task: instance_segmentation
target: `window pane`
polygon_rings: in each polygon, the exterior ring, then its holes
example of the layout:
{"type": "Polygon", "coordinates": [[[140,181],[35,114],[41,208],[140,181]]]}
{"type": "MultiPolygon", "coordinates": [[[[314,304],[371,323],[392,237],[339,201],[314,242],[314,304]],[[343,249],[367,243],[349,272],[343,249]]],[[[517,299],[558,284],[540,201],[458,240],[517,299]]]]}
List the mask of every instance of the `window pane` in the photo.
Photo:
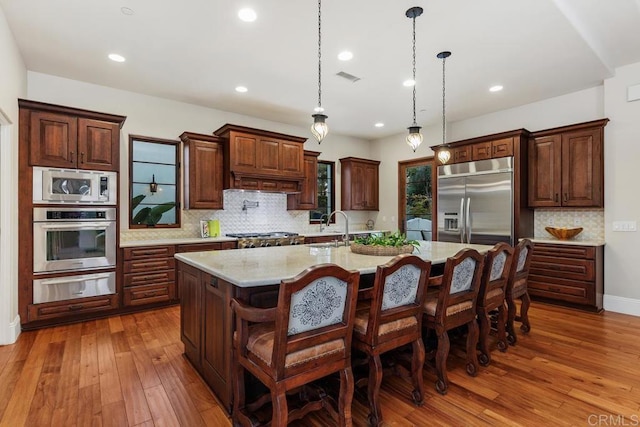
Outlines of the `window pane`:
{"type": "Polygon", "coordinates": [[[318,164],[317,189],[317,204],[318,208],[316,210],[310,211],[310,221],[317,222],[321,219],[322,215],[327,215],[335,209],[334,206],[335,200],[334,196],[335,192],[334,183],[334,164],[331,162],[325,162],[319,161],[318,164]]]}
{"type": "Polygon", "coordinates": [[[175,146],[168,144],[162,144],[150,142],[137,141],[133,141],[134,146],[133,149],[133,161],[155,163],[176,164],[176,151],[175,146]]]}
{"type": "Polygon", "coordinates": [[[413,166],[407,166],[405,170],[405,200],[403,201],[404,207],[405,230],[408,238],[413,239],[431,240],[432,201],[432,184],[431,180],[432,172],[432,166],[430,160],[424,164],[413,166]]]}

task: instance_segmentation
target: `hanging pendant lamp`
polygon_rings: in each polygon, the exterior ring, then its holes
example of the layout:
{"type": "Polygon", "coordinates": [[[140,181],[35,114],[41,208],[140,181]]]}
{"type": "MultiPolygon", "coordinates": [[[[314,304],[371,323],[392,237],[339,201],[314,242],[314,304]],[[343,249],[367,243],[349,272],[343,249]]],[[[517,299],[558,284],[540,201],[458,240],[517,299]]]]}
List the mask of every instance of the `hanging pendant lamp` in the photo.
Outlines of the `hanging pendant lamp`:
{"type": "Polygon", "coordinates": [[[313,124],[311,126],[311,131],[313,135],[317,140],[319,145],[328,133],[328,127],[325,121],[328,117],[324,112],[321,101],[321,48],[321,0],[318,0],[318,106],[314,109],[315,113],[312,116],[314,120],[313,124]]]}
{"type": "Polygon", "coordinates": [[[445,80],[445,62],[447,57],[451,56],[451,52],[447,51],[444,51],[437,54],[437,58],[442,59],[442,142],[441,147],[438,151],[438,159],[440,163],[445,164],[449,161],[451,157],[451,153],[447,144],[446,143],[446,105],[445,101],[446,97],[445,87],[446,89],[445,80]]]}
{"type": "Polygon", "coordinates": [[[412,42],[412,55],[413,63],[412,61],[413,83],[413,92],[412,96],[413,102],[413,120],[412,125],[408,127],[409,133],[406,139],[407,144],[413,149],[414,153],[423,140],[423,135],[420,133],[421,127],[417,125],[416,118],[416,42],[415,19],[423,13],[423,9],[420,7],[412,7],[406,11],[405,15],[413,21],[412,42]]]}

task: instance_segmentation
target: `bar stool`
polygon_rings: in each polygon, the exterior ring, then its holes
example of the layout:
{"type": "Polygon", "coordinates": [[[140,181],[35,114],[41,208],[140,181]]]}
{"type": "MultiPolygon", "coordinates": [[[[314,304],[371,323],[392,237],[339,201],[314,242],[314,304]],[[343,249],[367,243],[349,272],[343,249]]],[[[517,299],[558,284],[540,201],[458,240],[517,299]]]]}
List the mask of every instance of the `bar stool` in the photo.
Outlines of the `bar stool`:
{"type": "Polygon", "coordinates": [[[517,338],[514,325],[514,321],[521,321],[520,329],[527,334],[530,330],[530,324],[528,316],[528,310],[530,306],[530,298],[528,292],[528,279],[531,260],[533,249],[533,243],[528,239],[522,239],[515,248],[512,269],[507,287],[506,299],[508,310],[507,323],[506,327],[507,331],[507,339],[509,344],[513,345],[517,342],[517,338]],[[520,299],[520,316],[517,315],[517,310],[516,299],[520,299]]]}

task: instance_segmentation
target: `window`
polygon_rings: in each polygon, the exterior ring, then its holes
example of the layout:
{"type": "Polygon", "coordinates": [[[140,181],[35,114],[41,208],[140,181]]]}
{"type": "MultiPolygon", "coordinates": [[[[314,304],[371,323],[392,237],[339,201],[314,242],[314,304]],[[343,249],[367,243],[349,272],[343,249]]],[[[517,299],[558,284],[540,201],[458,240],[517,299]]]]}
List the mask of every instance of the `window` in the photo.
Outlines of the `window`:
{"type": "Polygon", "coordinates": [[[130,151],[130,228],[157,227],[180,227],[179,192],[179,142],[147,137],[130,135],[129,139],[130,151]]]}
{"type": "MultiPolygon", "coordinates": [[[[317,209],[310,211],[310,223],[318,223],[326,218],[335,208],[335,162],[325,161],[318,161],[317,188],[317,209]],[[321,217],[325,214],[325,218],[321,217]]],[[[331,222],[335,222],[335,218],[332,218],[331,222]]]]}
{"type": "Polygon", "coordinates": [[[399,163],[399,229],[406,234],[409,239],[422,240],[432,240],[432,208],[433,204],[432,193],[433,163],[433,157],[428,158],[418,159],[399,163]]]}

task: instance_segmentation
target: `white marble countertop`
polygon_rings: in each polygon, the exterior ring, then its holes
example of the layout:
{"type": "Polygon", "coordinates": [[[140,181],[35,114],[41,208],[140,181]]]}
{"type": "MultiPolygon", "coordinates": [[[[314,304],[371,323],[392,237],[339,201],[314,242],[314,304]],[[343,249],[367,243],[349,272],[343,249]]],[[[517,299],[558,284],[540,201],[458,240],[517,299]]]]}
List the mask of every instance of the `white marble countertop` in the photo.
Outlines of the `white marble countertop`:
{"type": "Polygon", "coordinates": [[[540,243],[553,244],[564,245],[587,246],[604,246],[605,242],[602,240],[564,240],[556,239],[552,237],[546,238],[542,238],[528,237],[534,243],[540,243]]]}
{"type": "MultiPolygon", "coordinates": [[[[376,267],[389,261],[392,256],[372,256],[352,253],[348,246],[308,245],[242,249],[227,251],[206,251],[175,254],[175,258],[190,265],[240,287],[251,287],[278,284],[283,279],[293,277],[311,266],[324,263],[334,263],[348,269],[357,270],[362,274],[375,273],[376,267]]],[[[442,263],[463,248],[473,248],[483,253],[492,247],[488,245],[473,245],[443,242],[421,242],[419,252],[414,250],[415,254],[434,263],[442,263]]]]}
{"type": "MultiPolygon", "coordinates": [[[[326,229],[321,232],[305,232],[300,234],[306,237],[311,237],[332,236],[339,236],[345,233],[339,230],[333,229],[326,229]]],[[[355,235],[375,233],[386,233],[390,230],[350,230],[349,235],[355,235]]]]}
{"type": "Polygon", "coordinates": [[[223,242],[236,241],[236,238],[227,237],[202,238],[198,237],[188,238],[171,238],[147,240],[125,241],[120,241],[120,248],[131,247],[152,246],[184,244],[203,243],[210,243],[223,242]]]}

